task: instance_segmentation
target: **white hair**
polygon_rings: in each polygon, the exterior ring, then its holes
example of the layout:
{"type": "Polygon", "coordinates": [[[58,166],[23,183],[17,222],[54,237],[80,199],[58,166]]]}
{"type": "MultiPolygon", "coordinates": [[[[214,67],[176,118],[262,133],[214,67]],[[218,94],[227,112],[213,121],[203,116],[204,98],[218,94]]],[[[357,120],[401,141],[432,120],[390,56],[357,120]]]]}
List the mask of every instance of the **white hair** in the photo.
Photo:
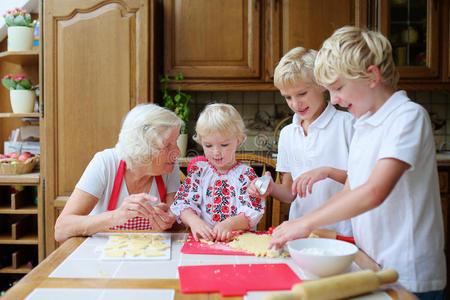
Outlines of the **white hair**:
{"type": "Polygon", "coordinates": [[[172,111],[151,103],[149,104],[142,104],[138,105],[128,112],[123,121],[122,126],[117,143],[115,147],[120,159],[125,161],[128,167],[132,167],[134,163],[141,164],[148,163],[151,159],[157,156],[164,146],[164,138],[167,138],[173,129],[177,127],[179,128],[183,125],[183,121],[175,115],[172,111]]]}

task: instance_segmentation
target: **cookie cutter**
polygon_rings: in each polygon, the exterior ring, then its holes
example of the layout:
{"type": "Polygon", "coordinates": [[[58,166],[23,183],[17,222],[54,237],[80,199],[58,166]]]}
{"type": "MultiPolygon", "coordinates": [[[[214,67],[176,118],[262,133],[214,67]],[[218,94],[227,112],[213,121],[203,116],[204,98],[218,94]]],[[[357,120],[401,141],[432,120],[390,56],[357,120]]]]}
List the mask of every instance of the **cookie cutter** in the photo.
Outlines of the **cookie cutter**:
{"type": "Polygon", "coordinates": [[[264,175],[264,176],[258,178],[255,182],[255,186],[258,191],[261,195],[265,194],[269,185],[271,178],[272,177],[268,175],[264,175]]]}

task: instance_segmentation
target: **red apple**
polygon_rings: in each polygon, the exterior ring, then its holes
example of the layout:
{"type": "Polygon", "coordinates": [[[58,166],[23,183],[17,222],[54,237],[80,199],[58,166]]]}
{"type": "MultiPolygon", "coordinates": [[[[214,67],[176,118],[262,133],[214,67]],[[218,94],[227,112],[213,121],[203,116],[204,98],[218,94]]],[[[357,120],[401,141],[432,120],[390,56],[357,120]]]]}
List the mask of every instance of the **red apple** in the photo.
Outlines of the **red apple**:
{"type": "Polygon", "coordinates": [[[6,155],[10,158],[16,159],[18,158],[20,154],[17,152],[11,152],[6,155]]]}
{"type": "Polygon", "coordinates": [[[28,154],[30,157],[34,157],[36,155],[30,152],[26,151],[22,153],[24,154],[28,154]]]}
{"type": "Polygon", "coordinates": [[[24,162],[30,158],[31,157],[30,153],[25,152],[21,154],[20,154],[17,159],[22,162],[24,162]]]}

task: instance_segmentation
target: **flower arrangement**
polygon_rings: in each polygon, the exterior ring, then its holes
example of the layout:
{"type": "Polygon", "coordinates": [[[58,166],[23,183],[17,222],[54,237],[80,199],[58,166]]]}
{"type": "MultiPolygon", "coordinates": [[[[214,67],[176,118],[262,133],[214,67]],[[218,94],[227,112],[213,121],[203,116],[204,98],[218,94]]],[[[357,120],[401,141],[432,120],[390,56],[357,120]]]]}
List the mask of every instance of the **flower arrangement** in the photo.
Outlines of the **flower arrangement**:
{"type": "Polygon", "coordinates": [[[189,116],[190,110],[189,105],[193,98],[188,94],[181,91],[182,84],[181,81],[185,79],[183,75],[184,74],[180,73],[172,79],[166,74],[161,80],[162,85],[163,83],[162,90],[164,103],[164,107],[169,109],[173,111],[178,117],[184,121],[185,125],[181,129],[181,133],[188,133],[187,123],[189,120],[189,116]],[[178,87],[175,94],[169,92],[168,83],[174,81],[177,83],[178,87]]]}
{"type": "Polygon", "coordinates": [[[6,74],[1,80],[2,83],[7,89],[12,90],[33,90],[37,89],[38,85],[34,86],[31,85],[31,80],[27,79],[25,74],[20,74],[16,76],[15,75],[14,79],[12,74],[6,74]]]}
{"type": "Polygon", "coordinates": [[[8,27],[21,26],[29,27],[34,28],[37,23],[37,19],[32,22],[31,21],[31,17],[29,13],[25,10],[18,7],[14,8],[16,9],[9,10],[4,14],[3,15],[5,22],[8,27]]]}

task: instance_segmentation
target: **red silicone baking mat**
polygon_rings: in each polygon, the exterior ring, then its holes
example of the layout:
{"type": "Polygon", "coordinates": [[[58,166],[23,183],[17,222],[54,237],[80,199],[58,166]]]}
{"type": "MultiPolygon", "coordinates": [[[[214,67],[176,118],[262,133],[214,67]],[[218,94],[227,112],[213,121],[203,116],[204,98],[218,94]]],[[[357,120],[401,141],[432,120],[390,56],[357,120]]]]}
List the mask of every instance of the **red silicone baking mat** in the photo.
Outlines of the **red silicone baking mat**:
{"type": "Polygon", "coordinates": [[[290,290],[293,285],[302,281],[292,270],[287,264],[280,263],[278,264],[239,264],[217,265],[187,266],[179,266],[178,269],[180,281],[181,293],[211,293],[218,292],[223,296],[243,296],[249,291],[263,291],[290,290]]]}

